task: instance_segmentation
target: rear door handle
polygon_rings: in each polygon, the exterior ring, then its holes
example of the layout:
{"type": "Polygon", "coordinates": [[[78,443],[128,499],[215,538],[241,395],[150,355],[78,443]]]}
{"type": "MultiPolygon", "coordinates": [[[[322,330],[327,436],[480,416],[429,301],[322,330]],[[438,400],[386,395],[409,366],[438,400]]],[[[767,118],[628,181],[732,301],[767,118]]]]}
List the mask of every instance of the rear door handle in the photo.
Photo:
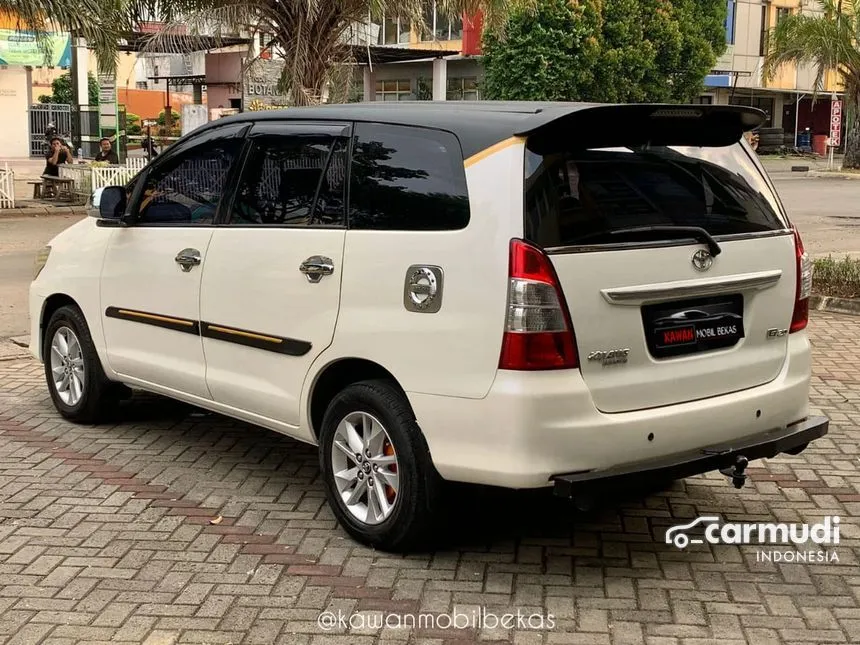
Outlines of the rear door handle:
{"type": "Polygon", "coordinates": [[[299,270],[306,275],[309,282],[318,283],[324,275],[331,275],[334,271],[334,266],[333,262],[330,258],[322,256],[311,256],[301,263],[299,270]]]}
{"type": "Polygon", "coordinates": [[[178,253],[175,258],[175,262],[180,265],[183,271],[186,272],[190,271],[193,267],[199,265],[201,262],[200,252],[196,249],[190,248],[186,248],[178,253]]]}

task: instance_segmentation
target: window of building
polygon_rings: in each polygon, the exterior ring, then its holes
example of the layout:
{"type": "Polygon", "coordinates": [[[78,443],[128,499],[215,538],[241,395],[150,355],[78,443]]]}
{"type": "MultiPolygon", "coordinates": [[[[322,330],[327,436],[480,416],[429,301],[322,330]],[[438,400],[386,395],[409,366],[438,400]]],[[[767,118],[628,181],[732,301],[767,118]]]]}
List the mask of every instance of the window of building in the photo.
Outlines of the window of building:
{"type": "Polygon", "coordinates": [[[314,136],[273,135],[254,137],[254,147],[245,166],[232,209],[231,224],[238,225],[330,226],[344,224],[344,187],[346,152],[346,141],[326,135],[314,136]]]}
{"type": "Polygon", "coordinates": [[[726,31],[726,40],[727,44],[735,44],[736,13],[737,0],[727,0],[727,16],[725,25],[726,31]]]}
{"type": "Polygon", "coordinates": [[[432,0],[424,3],[424,20],[426,24],[427,32],[422,35],[422,40],[426,41],[433,40],[441,41],[456,40],[461,40],[463,36],[463,25],[461,16],[451,16],[444,13],[439,3],[432,0]]]}
{"type": "Polygon", "coordinates": [[[214,133],[187,151],[176,155],[156,166],[148,176],[137,210],[137,223],[142,225],[153,224],[198,225],[212,224],[231,168],[239,153],[242,143],[241,138],[220,136],[214,133]]]}
{"type": "Polygon", "coordinates": [[[791,15],[791,9],[783,7],[778,7],[777,10],[776,21],[777,26],[782,20],[791,15]]]}
{"type": "Polygon", "coordinates": [[[137,81],[136,84],[136,88],[144,90],[148,89],[148,83],[145,81],[137,81]]]}
{"type": "Polygon", "coordinates": [[[769,19],[770,11],[770,4],[763,4],[761,8],[761,23],[760,46],[759,56],[765,56],[768,49],[769,19]]]}
{"type": "Polygon", "coordinates": [[[404,80],[393,80],[377,81],[375,87],[375,101],[392,101],[409,100],[412,96],[411,80],[406,79],[404,80]]]}
{"type": "Polygon", "coordinates": [[[466,227],[470,216],[468,195],[461,147],[453,134],[436,130],[414,127],[359,123],[355,128],[351,169],[349,226],[353,229],[396,230],[456,230],[466,227]]]}
{"type": "Polygon", "coordinates": [[[477,77],[462,77],[458,78],[448,78],[447,83],[447,100],[479,100],[480,96],[477,83],[478,83],[477,77]]]}
{"type": "Polygon", "coordinates": [[[714,99],[713,95],[701,95],[693,100],[692,103],[701,104],[706,104],[708,105],[713,104],[713,99],[714,99]]]}
{"type": "Polygon", "coordinates": [[[410,26],[408,21],[385,16],[383,19],[375,18],[370,19],[381,27],[378,34],[377,43],[381,45],[409,44],[410,26]]]}

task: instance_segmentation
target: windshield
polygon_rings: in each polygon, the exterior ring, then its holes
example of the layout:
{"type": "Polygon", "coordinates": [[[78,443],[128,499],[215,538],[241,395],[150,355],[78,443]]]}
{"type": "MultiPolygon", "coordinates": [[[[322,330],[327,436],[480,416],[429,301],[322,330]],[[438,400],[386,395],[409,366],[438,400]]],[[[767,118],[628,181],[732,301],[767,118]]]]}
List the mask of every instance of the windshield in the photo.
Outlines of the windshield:
{"type": "Polygon", "coordinates": [[[724,147],[672,147],[610,148],[568,151],[540,156],[527,148],[525,174],[526,206],[526,232],[528,239],[545,247],[677,239],[684,235],[672,235],[666,227],[700,227],[715,236],[755,233],[786,229],[776,197],[744,148],[737,144],[724,147]],[[642,227],[662,227],[655,231],[643,231],[642,227]]]}

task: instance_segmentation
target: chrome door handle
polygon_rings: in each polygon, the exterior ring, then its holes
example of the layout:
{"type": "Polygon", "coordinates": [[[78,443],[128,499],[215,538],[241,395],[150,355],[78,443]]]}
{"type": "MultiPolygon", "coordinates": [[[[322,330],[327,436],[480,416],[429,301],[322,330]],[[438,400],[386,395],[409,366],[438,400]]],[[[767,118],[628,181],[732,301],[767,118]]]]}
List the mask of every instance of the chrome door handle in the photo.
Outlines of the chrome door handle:
{"type": "Polygon", "coordinates": [[[318,283],[324,275],[331,275],[334,271],[334,265],[332,259],[322,256],[311,256],[300,265],[299,270],[306,275],[309,282],[318,283]]]}
{"type": "Polygon", "coordinates": [[[187,248],[178,253],[175,258],[175,262],[180,265],[183,271],[186,272],[190,271],[192,267],[201,264],[201,258],[200,253],[197,249],[187,248]]]}

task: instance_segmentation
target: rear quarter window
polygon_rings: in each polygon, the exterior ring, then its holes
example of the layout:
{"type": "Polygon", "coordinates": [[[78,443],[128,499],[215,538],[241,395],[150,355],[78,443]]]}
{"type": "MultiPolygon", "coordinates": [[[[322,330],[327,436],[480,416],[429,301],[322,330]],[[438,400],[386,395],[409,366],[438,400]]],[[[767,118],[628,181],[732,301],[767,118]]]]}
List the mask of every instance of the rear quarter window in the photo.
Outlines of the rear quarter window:
{"type": "Polygon", "coordinates": [[[350,229],[425,231],[458,230],[467,227],[470,217],[469,204],[462,150],[456,137],[451,133],[425,128],[364,123],[355,126],[351,164],[349,224],[350,229]]]}
{"type": "MultiPolygon", "coordinates": [[[[525,167],[526,237],[546,247],[598,245],[661,240],[660,232],[631,234],[627,229],[650,227],[694,226],[703,228],[714,237],[784,230],[787,226],[776,197],[744,148],[736,144],[724,147],[668,147],[571,150],[541,156],[527,149],[525,167]]],[[[664,239],[678,240],[663,233],[664,239]]]]}

